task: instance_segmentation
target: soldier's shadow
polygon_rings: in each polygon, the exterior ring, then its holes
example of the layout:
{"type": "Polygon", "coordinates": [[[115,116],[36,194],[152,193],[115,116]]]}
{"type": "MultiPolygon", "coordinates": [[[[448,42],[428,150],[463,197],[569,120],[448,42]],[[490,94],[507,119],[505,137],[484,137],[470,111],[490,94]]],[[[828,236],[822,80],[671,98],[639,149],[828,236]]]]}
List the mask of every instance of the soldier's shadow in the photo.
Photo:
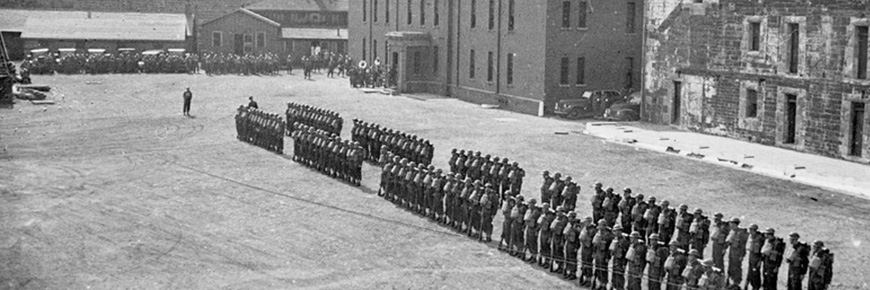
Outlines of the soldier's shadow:
{"type": "Polygon", "coordinates": [[[194,115],[186,115],[185,117],[189,118],[190,119],[194,119],[198,118],[194,115]]]}

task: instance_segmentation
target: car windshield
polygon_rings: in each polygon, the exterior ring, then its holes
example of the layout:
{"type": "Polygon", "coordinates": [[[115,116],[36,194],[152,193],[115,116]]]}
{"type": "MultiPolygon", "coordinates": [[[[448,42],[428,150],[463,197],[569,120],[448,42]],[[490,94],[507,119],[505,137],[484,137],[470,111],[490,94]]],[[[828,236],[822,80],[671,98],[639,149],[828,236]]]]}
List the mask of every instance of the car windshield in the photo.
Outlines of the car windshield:
{"type": "Polygon", "coordinates": [[[641,95],[639,92],[631,95],[629,100],[628,103],[633,104],[641,104],[641,99],[642,101],[641,95]]]}
{"type": "Polygon", "coordinates": [[[591,98],[593,93],[591,91],[587,91],[583,93],[582,98],[586,99],[590,99],[591,98]]]}

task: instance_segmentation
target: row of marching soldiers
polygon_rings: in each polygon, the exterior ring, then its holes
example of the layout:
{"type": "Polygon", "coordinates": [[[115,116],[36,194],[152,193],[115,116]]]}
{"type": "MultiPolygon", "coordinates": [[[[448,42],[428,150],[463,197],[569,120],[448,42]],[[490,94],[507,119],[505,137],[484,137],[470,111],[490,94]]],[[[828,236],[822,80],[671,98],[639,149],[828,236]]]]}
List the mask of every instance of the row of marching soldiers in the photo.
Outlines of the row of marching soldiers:
{"type": "Polygon", "coordinates": [[[292,126],[292,137],[294,141],[294,161],[315,169],[326,175],[342,180],[356,186],[360,186],[362,177],[363,149],[357,142],[352,143],[348,140],[341,140],[337,134],[332,133],[296,122],[292,126]]]}
{"type": "Polygon", "coordinates": [[[431,165],[419,164],[388,152],[388,156],[382,172],[379,195],[392,202],[466,234],[483,242],[492,241],[493,219],[498,210],[499,196],[491,183],[484,184],[481,180],[473,180],[469,177],[451,173],[444,174],[442,170],[431,165]]]}
{"type": "MultiPolygon", "coordinates": [[[[749,256],[747,282],[742,288],[773,290],[777,288],[778,271],[783,261],[788,265],[788,290],[802,290],[802,281],[808,272],[808,290],[825,290],[831,281],[834,256],[819,240],[811,245],[801,242],[799,233],[790,233],[788,245],[770,227],[762,232],[755,223],[748,228],[740,228],[740,218],[725,220],[720,212],[710,222],[699,208],[690,214],[684,204],[677,209],[670,208],[667,200],[656,206],[654,196],[647,202],[641,194],[632,198],[630,189],[625,189],[622,197],[613,193],[613,188],[603,189],[599,182],[591,200],[594,217],[579,218],[579,214],[562,205],[554,209],[546,201],[539,207],[535,198],[526,203],[521,195],[509,200],[502,209],[505,220],[500,249],[540,266],[562,274],[567,279],[578,278],[580,286],[589,286],[593,289],[615,289],[641,290],[643,280],[648,290],[705,289],[741,289],[743,258],[749,256]],[[704,248],[712,241],[712,259],[704,259],[704,248]],[[726,272],[725,265],[726,250],[729,264],[726,272]]],[[[549,186],[542,190],[542,197],[555,197],[549,186]]]]}
{"type": "Polygon", "coordinates": [[[280,154],[283,152],[284,140],[284,132],[285,125],[283,120],[280,115],[262,111],[255,108],[240,106],[235,117],[237,132],[237,138],[242,141],[249,143],[280,154]]]}
{"type": "Polygon", "coordinates": [[[381,158],[383,147],[388,151],[407,159],[412,162],[419,164],[431,164],[434,153],[434,147],[429,140],[419,138],[415,135],[406,133],[383,127],[378,124],[365,122],[363,120],[353,119],[354,126],[352,130],[352,140],[360,143],[363,147],[367,149],[368,154],[366,157],[369,161],[378,162],[381,158]]]}
{"type": "MultiPolygon", "coordinates": [[[[308,105],[294,103],[290,102],[286,111],[287,124],[290,125],[297,123],[313,127],[320,130],[323,130],[329,133],[339,135],[341,134],[343,120],[338,113],[308,105]]],[[[292,128],[288,127],[288,135],[292,132],[292,128]]]]}
{"type": "Polygon", "coordinates": [[[448,163],[450,167],[450,171],[455,174],[469,177],[473,180],[480,180],[485,184],[491,183],[499,196],[499,205],[501,205],[501,201],[508,196],[516,196],[520,194],[525,171],[521,168],[517,162],[510,163],[508,158],[493,157],[490,155],[481,156],[481,151],[474,152],[471,150],[457,150],[455,147],[451,152],[451,157],[448,163]]]}

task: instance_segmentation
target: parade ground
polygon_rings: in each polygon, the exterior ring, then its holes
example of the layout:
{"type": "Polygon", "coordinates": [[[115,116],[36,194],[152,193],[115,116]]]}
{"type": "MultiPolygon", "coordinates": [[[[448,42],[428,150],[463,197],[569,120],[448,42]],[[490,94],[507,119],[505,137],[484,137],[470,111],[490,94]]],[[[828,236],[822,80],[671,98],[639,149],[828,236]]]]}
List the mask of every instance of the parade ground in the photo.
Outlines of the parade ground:
{"type": "MultiPolygon", "coordinates": [[[[344,118],[343,138],[348,138],[354,117],[430,139],[435,147],[434,166],[446,169],[452,147],[516,160],[527,172],[522,195],[538,198],[542,170],[570,175],[582,186],[577,208],[590,216],[589,195],[594,182],[670,201],[671,205],[687,204],[690,209],[701,208],[708,217],[719,211],[727,218],[741,217],[744,228],[755,222],[762,229],[772,226],[781,238],[798,231],[806,243],[821,239],[836,256],[832,289],[869,289],[870,243],[870,203],[866,199],[667,154],[612,143],[584,134],[585,123],[517,114],[436,96],[392,96],[366,93],[350,87],[346,78],[330,79],[319,73],[309,82],[298,73],[287,76],[124,75],[34,76],[34,83],[52,86],[54,105],[33,105],[22,100],[11,109],[0,109],[0,273],[0,289],[577,289],[576,281],[567,281],[497,250],[502,218],[498,213],[492,243],[483,244],[378,198],[379,168],[365,164],[362,187],[353,187],[291,161],[292,141],[286,137],[285,156],[236,140],[234,114],[252,95],[262,110],[283,114],[288,102],[303,103],[339,112],[344,118]],[[182,115],[182,93],[188,86],[194,94],[190,118],[182,115]]],[[[780,268],[779,288],[784,290],[788,267],[780,268]]]]}

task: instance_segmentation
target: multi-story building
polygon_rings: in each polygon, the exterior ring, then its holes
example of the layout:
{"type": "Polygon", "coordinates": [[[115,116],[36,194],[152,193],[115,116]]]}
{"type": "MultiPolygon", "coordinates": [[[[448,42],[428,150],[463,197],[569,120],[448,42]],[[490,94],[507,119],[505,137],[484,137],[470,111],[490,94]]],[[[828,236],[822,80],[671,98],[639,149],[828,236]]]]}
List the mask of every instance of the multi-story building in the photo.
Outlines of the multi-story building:
{"type": "Polygon", "coordinates": [[[702,1],[650,0],[646,23],[648,34],[646,38],[643,119],[650,122],[668,124],[701,132],[732,137],[775,146],[862,162],[870,162],[870,116],[867,111],[870,94],[870,71],[868,67],[868,30],[870,19],[866,14],[869,5],[860,1],[840,0],[795,3],[791,0],[773,0],[757,1],[735,0],[702,1]]]}
{"type": "Polygon", "coordinates": [[[504,109],[537,115],[549,113],[559,99],[580,97],[586,90],[609,89],[639,89],[643,0],[590,1],[584,0],[551,1],[537,0],[361,0],[351,1],[349,9],[349,54],[355,59],[381,63],[396,69],[398,73],[398,88],[400,92],[427,92],[446,95],[476,103],[498,104],[504,109]]]}

